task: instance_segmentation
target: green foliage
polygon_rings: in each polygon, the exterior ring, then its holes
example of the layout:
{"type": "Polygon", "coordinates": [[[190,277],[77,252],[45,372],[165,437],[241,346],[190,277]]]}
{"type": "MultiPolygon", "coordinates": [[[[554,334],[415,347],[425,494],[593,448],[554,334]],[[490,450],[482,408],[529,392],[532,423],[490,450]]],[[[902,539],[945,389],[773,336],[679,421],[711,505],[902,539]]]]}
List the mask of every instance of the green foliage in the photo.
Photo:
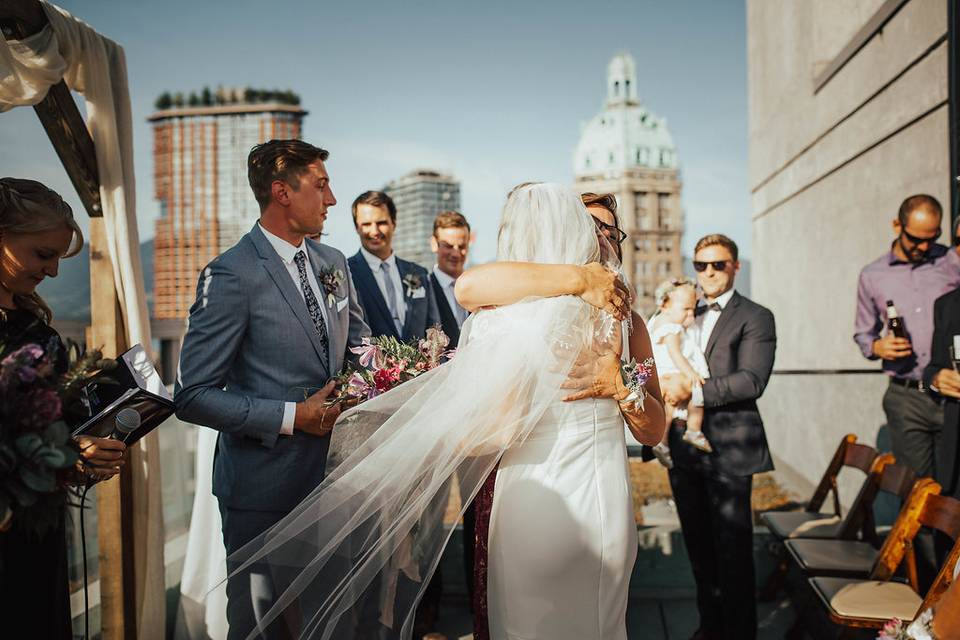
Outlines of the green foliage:
{"type": "Polygon", "coordinates": [[[171,94],[168,92],[164,92],[156,99],[155,104],[155,108],[158,110],[163,110],[170,109],[173,105],[173,100],[171,94]]]}

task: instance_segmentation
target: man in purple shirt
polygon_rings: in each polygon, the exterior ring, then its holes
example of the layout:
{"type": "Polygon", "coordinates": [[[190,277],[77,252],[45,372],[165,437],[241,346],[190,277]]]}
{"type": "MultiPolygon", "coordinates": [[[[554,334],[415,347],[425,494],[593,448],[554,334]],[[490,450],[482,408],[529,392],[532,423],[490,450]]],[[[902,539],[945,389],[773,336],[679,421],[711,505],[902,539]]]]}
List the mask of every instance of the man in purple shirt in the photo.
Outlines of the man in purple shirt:
{"type": "Polygon", "coordinates": [[[960,286],[960,253],[936,242],[941,233],[942,207],[935,197],[921,194],[908,197],[901,206],[892,227],[897,234],[890,251],[865,267],[859,277],[855,339],[865,357],[872,360],[882,359],[883,369],[890,379],[883,401],[894,456],[922,476],[931,476],[934,470],[934,445],[943,424],[943,408],[938,396],[931,395],[923,380],[924,368],[929,364],[933,330],[934,300],[960,286]],[[884,329],[888,323],[886,304],[888,300],[893,302],[905,326],[907,338],[899,338],[884,329]]]}

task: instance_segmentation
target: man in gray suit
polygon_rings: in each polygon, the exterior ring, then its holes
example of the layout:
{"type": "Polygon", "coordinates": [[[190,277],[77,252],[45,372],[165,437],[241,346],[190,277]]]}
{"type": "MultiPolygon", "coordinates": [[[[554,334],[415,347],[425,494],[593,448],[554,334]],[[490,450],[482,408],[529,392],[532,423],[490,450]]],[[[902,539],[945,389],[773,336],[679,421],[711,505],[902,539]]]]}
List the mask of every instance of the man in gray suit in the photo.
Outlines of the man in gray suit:
{"type": "MultiPolygon", "coordinates": [[[[283,518],[323,480],[332,426],[341,409],[326,402],[334,387],[331,377],[340,372],[348,349],[370,335],[353,288],[344,254],[307,238],[321,232],[329,208],[336,203],[324,164],[329,152],[298,140],[272,140],[253,148],[248,157],[248,180],[261,209],[260,219],[236,245],[212,261],[202,272],[183,344],[175,393],[176,413],[182,420],[220,430],[213,474],[213,493],[218,497],[225,547],[229,556],[283,518]]],[[[229,638],[239,638],[249,633],[282,590],[282,578],[264,567],[255,566],[227,582],[229,638]]],[[[268,636],[286,637],[283,620],[271,625],[268,636]]]]}

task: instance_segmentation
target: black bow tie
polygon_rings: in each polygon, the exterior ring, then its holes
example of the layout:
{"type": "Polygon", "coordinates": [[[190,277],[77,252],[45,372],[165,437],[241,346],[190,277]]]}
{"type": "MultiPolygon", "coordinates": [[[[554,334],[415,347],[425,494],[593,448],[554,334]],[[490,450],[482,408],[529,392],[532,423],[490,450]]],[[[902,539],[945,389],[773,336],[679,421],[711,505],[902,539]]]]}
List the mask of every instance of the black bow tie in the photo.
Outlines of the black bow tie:
{"type": "Polygon", "coordinates": [[[705,313],[709,310],[714,310],[718,312],[722,312],[722,308],[719,302],[715,301],[708,304],[698,306],[696,310],[695,315],[701,315],[705,313]]]}

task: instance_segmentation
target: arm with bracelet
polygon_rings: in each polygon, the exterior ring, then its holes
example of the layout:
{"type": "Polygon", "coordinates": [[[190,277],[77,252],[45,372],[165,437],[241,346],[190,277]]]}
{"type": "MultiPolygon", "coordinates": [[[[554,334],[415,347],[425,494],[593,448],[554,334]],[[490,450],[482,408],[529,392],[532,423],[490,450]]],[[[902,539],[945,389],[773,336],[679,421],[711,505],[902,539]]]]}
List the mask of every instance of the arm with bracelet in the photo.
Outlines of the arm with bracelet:
{"type": "Polygon", "coordinates": [[[615,399],[630,431],[641,444],[656,445],[662,438],[666,427],[663,400],[655,367],[649,335],[642,320],[636,313],[632,313],[633,329],[629,338],[631,361],[624,364],[618,352],[611,350],[602,354],[591,354],[581,362],[575,365],[563,387],[572,391],[564,400],[571,401],[594,397],[599,398],[609,397],[615,399]]]}

